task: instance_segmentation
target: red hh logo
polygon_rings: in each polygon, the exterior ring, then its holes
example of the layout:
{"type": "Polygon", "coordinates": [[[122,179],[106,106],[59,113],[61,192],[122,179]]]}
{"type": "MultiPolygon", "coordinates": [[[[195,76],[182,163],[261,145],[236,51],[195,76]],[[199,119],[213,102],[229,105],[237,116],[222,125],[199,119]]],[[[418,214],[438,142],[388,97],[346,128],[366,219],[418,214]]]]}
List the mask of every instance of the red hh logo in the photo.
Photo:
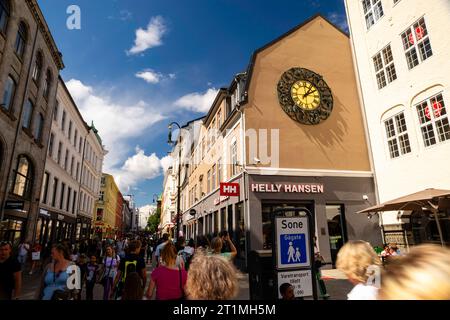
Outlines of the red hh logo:
{"type": "Polygon", "coordinates": [[[221,183],[220,186],[220,196],[238,197],[240,194],[240,185],[237,183],[221,183]]]}

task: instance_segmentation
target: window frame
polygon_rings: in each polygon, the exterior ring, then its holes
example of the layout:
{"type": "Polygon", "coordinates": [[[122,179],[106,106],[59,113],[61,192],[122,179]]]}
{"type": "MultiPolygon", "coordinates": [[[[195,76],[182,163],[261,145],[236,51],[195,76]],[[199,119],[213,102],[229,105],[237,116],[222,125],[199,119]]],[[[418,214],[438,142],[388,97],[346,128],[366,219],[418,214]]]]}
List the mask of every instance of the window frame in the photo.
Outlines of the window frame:
{"type": "Polygon", "coordinates": [[[14,45],[14,51],[17,57],[22,61],[24,57],[28,40],[28,28],[25,22],[24,21],[20,21],[18,25],[18,28],[14,45]]]}
{"type": "Polygon", "coordinates": [[[391,44],[390,43],[376,53],[372,58],[373,66],[374,66],[375,76],[377,84],[379,90],[383,89],[391,83],[398,79],[397,72],[395,66],[394,56],[392,52],[391,44]],[[386,57],[388,52],[390,53],[391,60],[388,63],[386,57]],[[382,81],[379,80],[383,77],[382,81]]]}
{"type": "MultiPolygon", "coordinates": [[[[366,27],[367,32],[368,31],[380,20],[385,16],[382,0],[361,0],[360,2],[362,5],[364,19],[366,27]],[[377,16],[375,15],[376,11],[375,8],[378,6],[381,10],[381,15],[377,16]],[[369,26],[368,21],[368,16],[371,15],[373,21],[369,26]],[[366,10],[366,5],[364,5],[368,2],[369,6],[366,10]]],[[[378,11],[379,15],[380,11],[378,11]]]]}
{"type": "Polygon", "coordinates": [[[6,37],[7,32],[11,15],[11,7],[10,0],[1,0],[0,3],[0,33],[6,37]],[[2,21],[4,17],[3,27],[2,25],[2,21]]]}
{"type": "Polygon", "coordinates": [[[34,62],[32,74],[32,79],[36,84],[39,88],[40,80],[42,75],[43,63],[43,56],[41,52],[39,50],[34,61],[34,62]]]}
{"type": "Polygon", "coordinates": [[[33,186],[33,182],[34,172],[32,163],[30,159],[25,155],[19,155],[17,159],[17,163],[16,167],[14,171],[14,182],[12,192],[15,195],[25,199],[30,199],[31,197],[31,190],[33,186]],[[22,177],[25,181],[25,185],[23,188],[23,192],[22,194],[18,193],[16,193],[16,187],[18,183],[18,176],[22,177]],[[26,160],[27,162],[27,171],[26,176],[19,172],[19,167],[22,158],[26,160]]]}
{"type": "Polygon", "coordinates": [[[413,23],[399,35],[401,39],[407,65],[409,71],[413,69],[427,60],[433,56],[434,54],[432,47],[430,38],[429,29],[424,16],[422,16],[413,23]],[[425,46],[425,41],[428,41],[429,47],[431,54],[423,59],[421,48],[421,45],[425,46]],[[423,19],[423,23],[425,35],[422,35],[418,41],[417,34],[417,28],[422,27],[420,23],[423,19]],[[409,56],[415,51],[415,59],[409,56]],[[417,60],[417,63],[413,65],[410,64],[416,60],[417,60]],[[411,44],[411,40],[410,36],[412,36],[412,41],[415,42],[411,44]],[[409,59],[414,59],[412,61],[409,59]],[[408,47],[405,46],[408,45],[408,47]]]}
{"type": "Polygon", "coordinates": [[[387,144],[390,159],[393,160],[397,159],[412,153],[411,139],[410,138],[404,110],[403,110],[395,114],[384,120],[383,120],[385,135],[385,140],[387,144]],[[401,130],[399,123],[399,117],[402,117],[404,124],[404,130],[401,130]],[[391,142],[395,142],[396,150],[397,154],[395,155],[393,150],[391,147],[391,142]],[[392,131],[392,135],[389,134],[388,122],[392,123],[391,126],[392,131]],[[403,145],[406,143],[407,141],[407,145],[403,145]]]}
{"type": "Polygon", "coordinates": [[[23,129],[30,131],[31,129],[33,117],[35,106],[31,99],[27,99],[27,100],[24,105],[23,115],[22,118],[22,122],[21,124],[23,129]],[[25,127],[25,120],[27,119],[27,124],[25,127]],[[28,116],[28,120],[26,117],[28,116]]]}
{"type": "Polygon", "coordinates": [[[17,89],[17,84],[13,77],[9,74],[5,83],[3,94],[1,107],[5,110],[10,113],[13,113],[14,102],[17,89]],[[9,93],[9,101],[7,106],[5,103],[6,89],[8,84],[12,84],[11,93],[9,93]]]}
{"type": "Polygon", "coordinates": [[[427,98],[420,102],[415,104],[414,107],[417,117],[418,124],[422,138],[423,143],[423,147],[427,149],[450,141],[450,119],[448,113],[448,107],[445,103],[443,91],[441,91],[427,98]],[[442,102],[442,108],[445,112],[438,117],[436,117],[436,112],[430,112],[431,109],[433,109],[431,102],[434,98],[438,102],[442,102]],[[448,134],[449,138],[441,140],[442,135],[438,127],[437,123],[440,122],[442,123],[445,119],[447,122],[448,131],[444,133],[444,135],[448,134]],[[433,132],[434,143],[427,144],[427,140],[433,141],[430,137],[425,137],[424,129],[430,127],[431,124],[432,134],[433,132]],[[421,117],[421,113],[418,108],[424,106],[426,103],[426,107],[424,110],[424,117],[430,119],[425,122],[422,122],[421,117]],[[428,112],[430,117],[426,116],[426,109],[428,108],[428,112]],[[441,100],[437,100],[439,96],[441,96],[441,100]]]}

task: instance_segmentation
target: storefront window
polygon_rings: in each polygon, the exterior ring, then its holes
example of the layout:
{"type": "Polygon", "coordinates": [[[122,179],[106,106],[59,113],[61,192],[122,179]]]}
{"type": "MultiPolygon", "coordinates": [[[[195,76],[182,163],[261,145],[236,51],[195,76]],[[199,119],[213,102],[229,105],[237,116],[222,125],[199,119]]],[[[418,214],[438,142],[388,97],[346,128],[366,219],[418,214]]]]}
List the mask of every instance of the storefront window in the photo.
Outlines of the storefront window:
{"type": "Polygon", "coordinates": [[[18,196],[26,198],[29,198],[32,184],[32,170],[30,162],[27,157],[23,156],[19,156],[15,173],[15,178],[14,182],[13,193],[18,196]]]}
{"type": "Polygon", "coordinates": [[[0,238],[1,240],[10,241],[13,245],[15,249],[20,243],[22,239],[23,228],[25,224],[24,223],[23,221],[19,220],[12,219],[8,220],[9,219],[2,221],[0,224],[0,238]]]}
{"type": "Polygon", "coordinates": [[[214,230],[213,232],[215,237],[220,231],[219,228],[219,221],[220,217],[219,216],[219,212],[217,211],[215,212],[214,213],[214,230]]]}
{"type": "Polygon", "coordinates": [[[220,216],[221,220],[221,224],[220,226],[221,230],[219,231],[224,231],[228,229],[227,225],[226,212],[226,208],[222,208],[221,211],[220,216]]]}

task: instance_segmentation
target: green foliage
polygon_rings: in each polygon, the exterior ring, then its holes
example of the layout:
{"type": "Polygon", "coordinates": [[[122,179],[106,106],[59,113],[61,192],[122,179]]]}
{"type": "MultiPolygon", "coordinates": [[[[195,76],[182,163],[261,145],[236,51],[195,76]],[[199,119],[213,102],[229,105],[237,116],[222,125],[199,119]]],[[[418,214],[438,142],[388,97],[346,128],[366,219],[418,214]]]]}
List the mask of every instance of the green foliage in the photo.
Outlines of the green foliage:
{"type": "Polygon", "coordinates": [[[159,207],[156,211],[157,212],[149,217],[146,229],[146,231],[150,232],[152,234],[157,232],[158,230],[158,226],[160,222],[160,215],[161,211],[159,207]]]}

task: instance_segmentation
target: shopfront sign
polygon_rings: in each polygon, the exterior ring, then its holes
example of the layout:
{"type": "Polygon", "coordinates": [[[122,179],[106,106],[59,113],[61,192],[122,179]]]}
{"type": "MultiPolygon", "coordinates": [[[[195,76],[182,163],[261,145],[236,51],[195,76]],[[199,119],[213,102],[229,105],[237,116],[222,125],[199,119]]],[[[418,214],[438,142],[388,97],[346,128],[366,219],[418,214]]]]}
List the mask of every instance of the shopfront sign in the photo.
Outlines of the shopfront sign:
{"type": "Polygon", "coordinates": [[[24,210],[24,201],[6,201],[5,208],[7,210],[24,210]]]}
{"type": "Polygon", "coordinates": [[[311,266],[310,257],[310,249],[309,232],[308,217],[277,217],[275,220],[276,240],[277,246],[277,270],[309,267],[311,266]]]}
{"type": "Polygon", "coordinates": [[[296,298],[303,297],[309,297],[313,296],[312,278],[312,274],[311,270],[297,270],[295,271],[289,271],[277,272],[277,279],[279,299],[283,299],[280,292],[280,287],[287,283],[291,285],[294,289],[294,293],[296,298]]]}
{"type": "Polygon", "coordinates": [[[252,183],[251,188],[252,192],[261,193],[296,193],[317,194],[324,194],[324,184],[266,184],[252,183]]]}
{"type": "Polygon", "coordinates": [[[240,195],[240,187],[239,183],[220,183],[220,196],[237,197],[240,195]]]}

